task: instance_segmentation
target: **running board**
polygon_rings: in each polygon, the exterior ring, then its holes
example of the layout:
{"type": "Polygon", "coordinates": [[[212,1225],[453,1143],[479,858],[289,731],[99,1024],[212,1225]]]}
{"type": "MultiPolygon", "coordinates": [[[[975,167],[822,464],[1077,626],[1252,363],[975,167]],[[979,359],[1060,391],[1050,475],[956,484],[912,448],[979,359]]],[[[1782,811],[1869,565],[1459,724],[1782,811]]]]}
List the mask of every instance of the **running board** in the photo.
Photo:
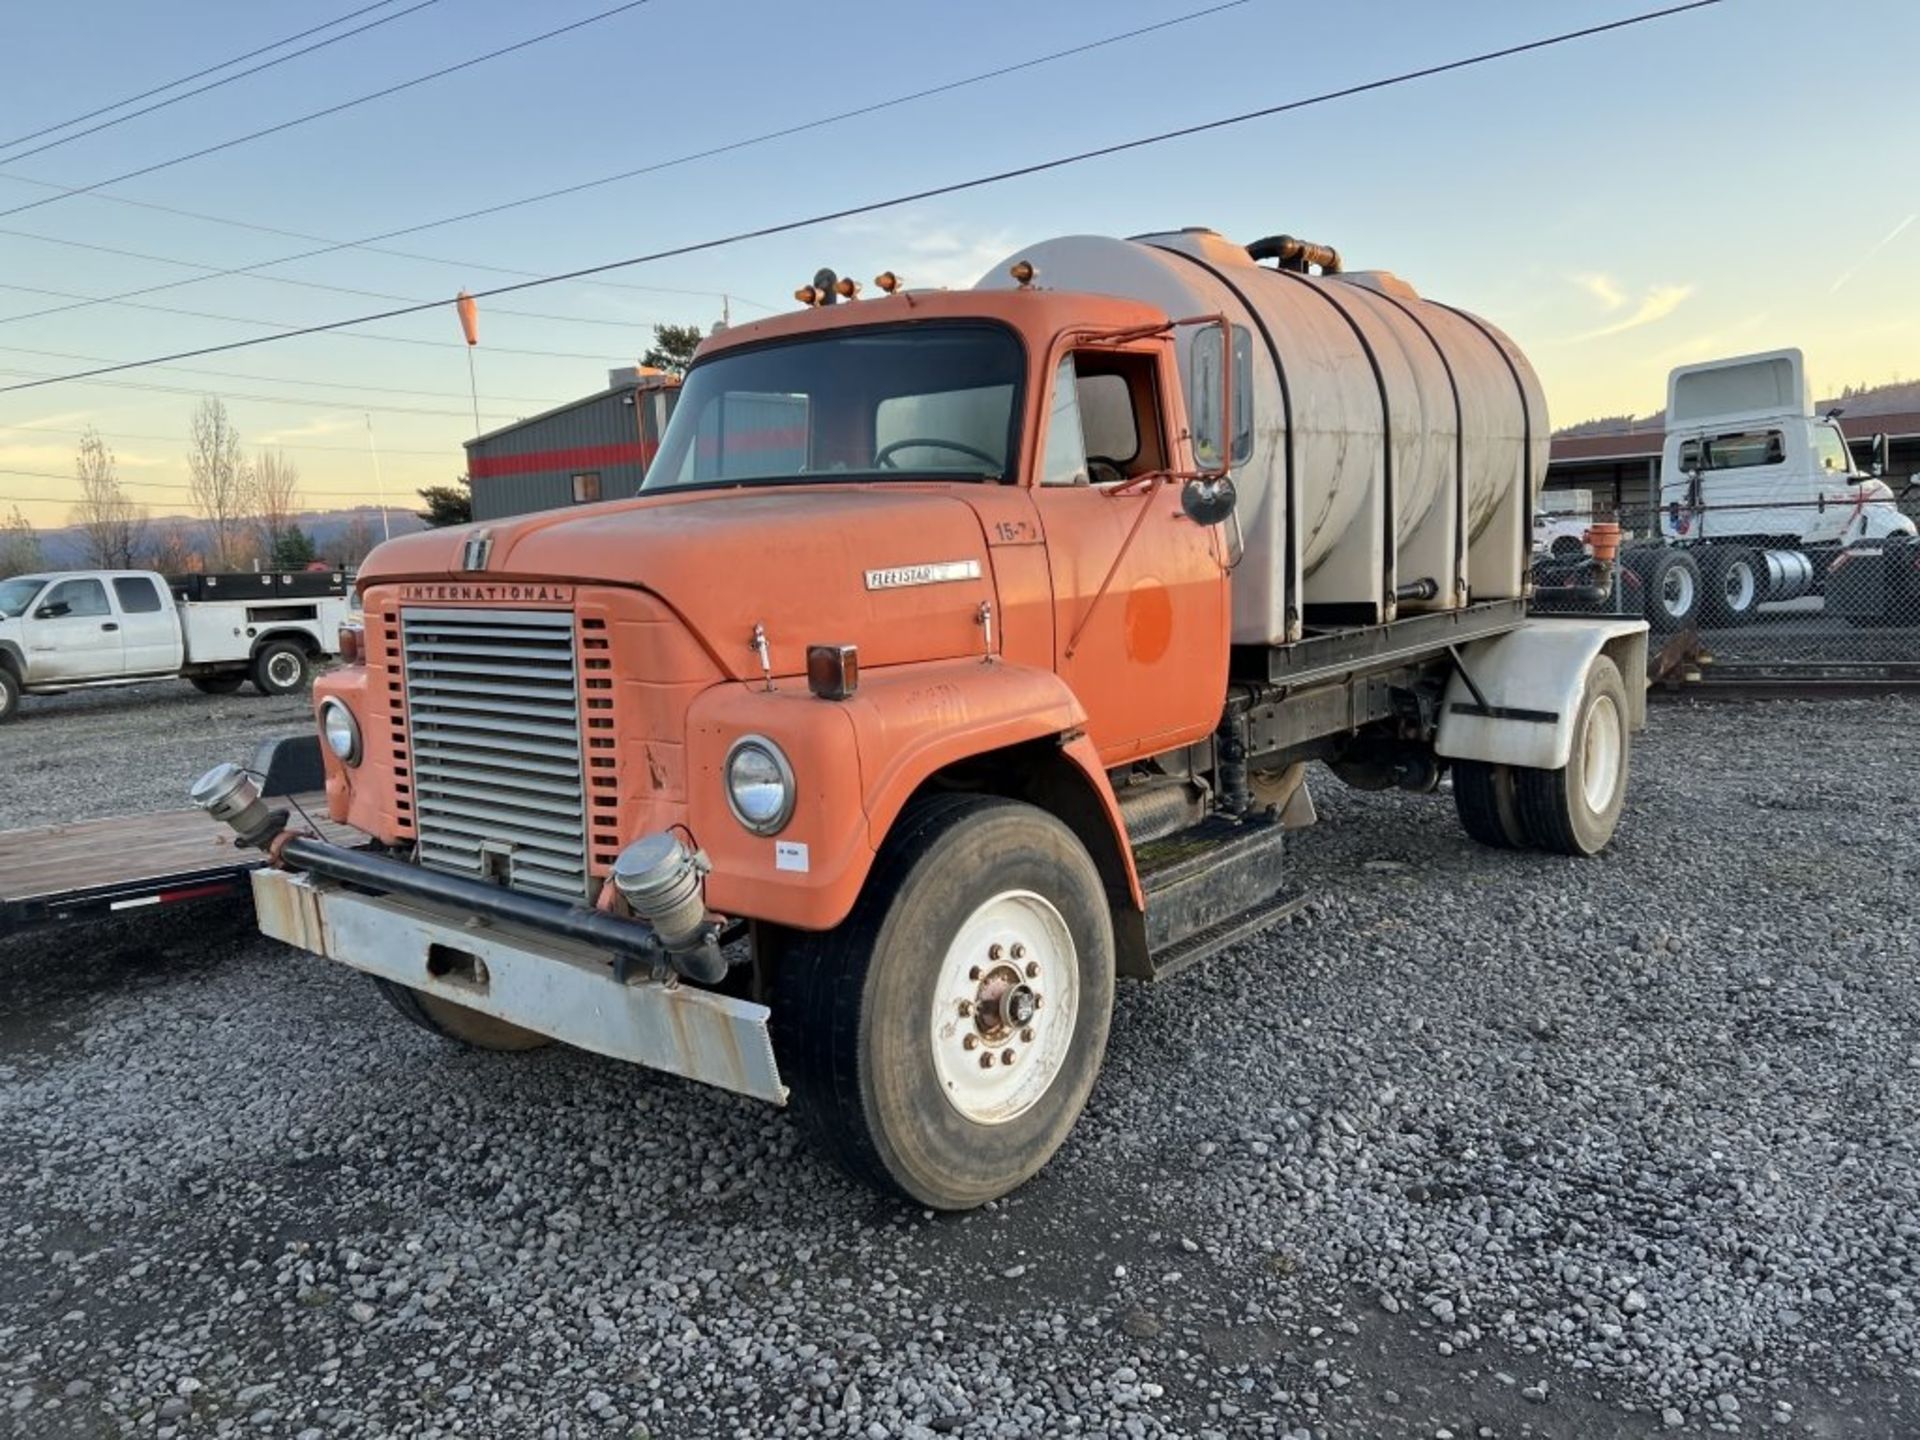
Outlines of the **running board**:
{"type": "Polygon", "coordinates": [[[1158,980],[1191,966],[1294,912],[1305,901],[1302,895],[1284,892],[1284,828],[1279,822],[1260,820],[1238,822],[1216,816],[1186,830],[1139,847],[1135,856],[1147,902],[1145,924],[1150,978],[1158,980]]]}

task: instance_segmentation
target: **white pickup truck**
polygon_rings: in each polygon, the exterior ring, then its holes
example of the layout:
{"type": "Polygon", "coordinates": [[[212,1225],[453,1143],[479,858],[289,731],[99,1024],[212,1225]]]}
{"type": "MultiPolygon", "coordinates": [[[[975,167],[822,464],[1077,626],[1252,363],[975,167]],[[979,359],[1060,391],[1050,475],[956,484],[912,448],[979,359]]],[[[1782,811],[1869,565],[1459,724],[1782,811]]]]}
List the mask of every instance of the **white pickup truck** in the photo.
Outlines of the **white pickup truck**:
{"type": "Polygon", "coordinates": [[[349,615],[343,575],[321,572],[189,575],[168,579],[151,571],[93,571],[33,573],[0,581],[0,723],[16,718],[22,695],[137,683],[178,675],[208,695],[231,693],[248,679],[264,695],[288,694],[304,686],[315,662],[335,652],[339,628],[349,615]]]}

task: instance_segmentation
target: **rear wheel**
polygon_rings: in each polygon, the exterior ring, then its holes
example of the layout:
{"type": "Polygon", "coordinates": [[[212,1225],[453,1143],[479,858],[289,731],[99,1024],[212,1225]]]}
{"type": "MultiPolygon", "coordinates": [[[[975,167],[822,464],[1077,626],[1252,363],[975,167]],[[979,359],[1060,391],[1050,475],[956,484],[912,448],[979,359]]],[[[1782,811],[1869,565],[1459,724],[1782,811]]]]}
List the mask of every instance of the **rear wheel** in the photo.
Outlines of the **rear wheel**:
{"type": "Polygon", "coordinates": [[[275,640],[264,644],[255,654],[251,669],[251,678],[254,688],[264,695],[275,696],[293,693],[302,688],[308,679],[309,669],[308,657],[302,647],[290,640],[275,640]]]}
{"type": "Polygon", "coordinates": [[[225,695],[235,693],[240,687],[247,677],[239,672],[188,677],[190,683],[198,692],[209,695],[225,695]]]}
{"type": "Polygon", "coordinates": [[[1653,632],[1683,631],[1695,623],[1699,612],[1702,588],[1700,570],[1692,556],[1682,550],[1655,550],[1634,564],[1644,580],[1642,593],[1645,614],[1653,632]]]}
{"type": "Polygon", "coordinates": [[[1037,1172],[1063,1142],[1085,1105],[1103,1057],[1114,995],[1114,941],[1106,894],[1090,856],[1066,825],[1032,806],[994,797],[945,795],[910,806],[888,839],[852,915],[832,933],[800,936],[778,965],[773,1012],[776,1049],[799,1116],[820,1146],[854,1177],[938,1210],[970,1209],[1009,1192],[1037,1172]]]}
{"type": "Polygon", "coordinates": [[[1457,810],[1463,826],[1471,838],[1484,845],[1502,849],[1518,849],[1527,847],[1528,837],[1519,815],[1514,795],[1512,767],[1480,761],[1458,760],[1452,764],[1453,791],[1457,810]]]}
{"type": "Polygon", "coordinates": [[[494,1051],[517,1052],[539,1048],[551,1042],[548,1037],[400,984],[376,977],[374,983],[399,1013],[413,1023],[444,1037],[475,1048],[494,1051]]]}
{"type": "Polygon", "coordinates": [[[1517,768],[1514,773],[1514,794],[1519,818],[1533,847],[1574,856],[1595,856],[1611,841],[1623,809],[1630,754],[1627,691],[1618,668],[1610,658],[1601,655],[1591,665],[1574,725],[1568,763],[1558,770],[1517,768]]]}
{"type": "Polygon", "coordinates": [[[1731,548],[1709,551],[1701,611],[1701,622],[1707,626],[1726,627],[1744,625],[1754,617],[1762,592],[1762,582],[1756,554],[1751,550],[1731,548]]]}
{"type": "Polygon", "coordinates": [[[17,719],[20,707],[21,691],[19,680],[8,666],[0,664],[0,723],[7,723],[17,719]]]}

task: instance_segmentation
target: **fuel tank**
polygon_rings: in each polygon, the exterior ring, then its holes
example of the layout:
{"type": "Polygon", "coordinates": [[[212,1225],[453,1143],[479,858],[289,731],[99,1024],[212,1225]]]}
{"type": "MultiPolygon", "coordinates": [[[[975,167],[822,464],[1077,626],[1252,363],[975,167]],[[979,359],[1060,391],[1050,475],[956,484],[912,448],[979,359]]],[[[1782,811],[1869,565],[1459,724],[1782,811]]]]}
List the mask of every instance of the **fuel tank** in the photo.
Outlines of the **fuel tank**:
{"type": "MultiPolygon", "coordinates": [[[[1139,298],[1178,318],[1219,314],[1234,327],[1238,440],[1232,467],[1240,504],[1230,522],[1243,553],[1233,575],[1233,640],[1245,644],[1285,644],[1315,625],[1364,623],[1524,593],[1533,501],[1544,481],[1550,430],[1539,380],[1523,354],[1499,329],[1463,311],[1423,298],[1408,283],[1384,271],[1342,272],[1333,250],[1282,240],[1238,244],[1205,229],[1132,237],[1066,236],[1020,249],[982,278],[977,288],[1012,287],[1007,264],[1026,259],[1039,287],[1139,298]]],[[[1214,347],[1207,363],[1218,370],[1218,332],[1187,325],[1175,330],[1188,401],[1207,389],[1196,378],[1195,347],[1214,347]]]]}

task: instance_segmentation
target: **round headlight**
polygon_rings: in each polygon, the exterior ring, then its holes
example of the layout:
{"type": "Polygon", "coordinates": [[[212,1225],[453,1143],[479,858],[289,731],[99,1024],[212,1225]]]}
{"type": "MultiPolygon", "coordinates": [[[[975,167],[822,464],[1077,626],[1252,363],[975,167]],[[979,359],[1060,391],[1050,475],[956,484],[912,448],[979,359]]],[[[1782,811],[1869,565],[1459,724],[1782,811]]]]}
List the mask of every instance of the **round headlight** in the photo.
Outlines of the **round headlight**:
{"type": "Polygon", "coordinates": [[[782,829],[791,817],[796,796],[793,772],[784,754],[772,741],[758,736],[746,736],[735,742],[727,755],[725,770],[729,806],[738,822],[756,834],[771,835],[782,829]]]}
{"type": "Polygon", "coordinates": [[[361,753],[361,738],[358,725],[350,709],[337,699],[328,699],[322,703],[320,715],[322,735],[328,747],[337,758],[349,765],[358,764],[361,753]]]}

